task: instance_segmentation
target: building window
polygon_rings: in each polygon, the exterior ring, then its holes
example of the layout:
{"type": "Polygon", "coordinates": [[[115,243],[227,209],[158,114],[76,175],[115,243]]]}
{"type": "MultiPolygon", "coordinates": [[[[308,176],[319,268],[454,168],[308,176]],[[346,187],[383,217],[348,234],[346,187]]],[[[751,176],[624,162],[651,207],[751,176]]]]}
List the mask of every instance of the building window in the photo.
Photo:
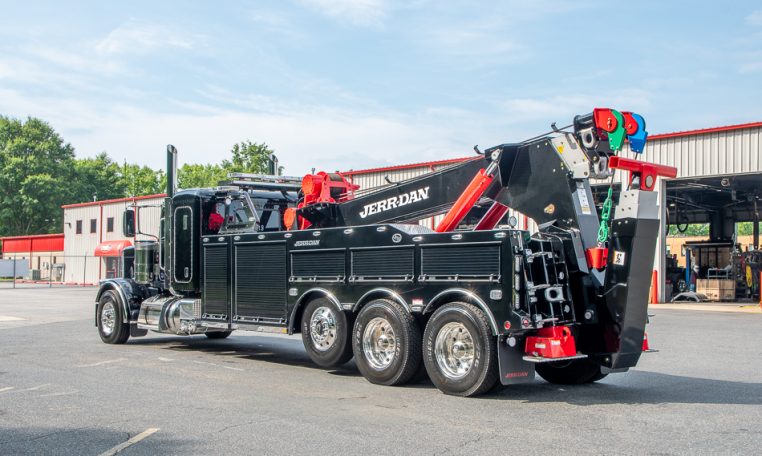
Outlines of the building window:
{"type": "Polygon", "coordinates": [[[114,231],[114,217],[108,217],[107,220],[107,232],[111,233],[112,232],[114,231]]]}
{"type": "Polygon", "coordinates": [[[90,233],[96,233],[97,231],[97,219],[91,219],[90,222],[90,233]]]}
{"type": "Polygon", "coordinates": [[[76,234],[82,234],[83,225],[82,220],[77,220],[76,223],[76,234]]]}

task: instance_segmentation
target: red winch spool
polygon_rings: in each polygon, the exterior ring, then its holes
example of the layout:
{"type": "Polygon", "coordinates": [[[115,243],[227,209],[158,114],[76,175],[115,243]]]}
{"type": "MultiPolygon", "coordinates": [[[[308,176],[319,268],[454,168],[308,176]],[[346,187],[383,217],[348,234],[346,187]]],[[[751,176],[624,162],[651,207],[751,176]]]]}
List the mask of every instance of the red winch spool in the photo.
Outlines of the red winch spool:
{"type": "Polygon", "coordinates": [[[527,337],[525,347],[525,351],[527,355],[544,358],[563,358],[572,357],[577,355],[576,346],[574,338],[569,327],[565,326],[554,326],[539,329],[536,335],[527,337]]]}

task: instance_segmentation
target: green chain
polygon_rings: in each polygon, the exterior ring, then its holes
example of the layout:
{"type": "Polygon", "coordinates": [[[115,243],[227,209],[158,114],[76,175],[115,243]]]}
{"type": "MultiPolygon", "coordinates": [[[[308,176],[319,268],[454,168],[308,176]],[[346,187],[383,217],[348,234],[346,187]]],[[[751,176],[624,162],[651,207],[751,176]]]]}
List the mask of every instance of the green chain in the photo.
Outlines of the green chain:
{"type": "Polygon", "coordinates": [[[608,222],[610,217],[610,213],[612,205],[612,186],[610,186],[608,190],[607,197],[603,204],[601,215],[601,221],[599,229],[598,234],[597,240],[599,244],[603,244],[607,241],[609,233],[609,229],[608,222]]]}

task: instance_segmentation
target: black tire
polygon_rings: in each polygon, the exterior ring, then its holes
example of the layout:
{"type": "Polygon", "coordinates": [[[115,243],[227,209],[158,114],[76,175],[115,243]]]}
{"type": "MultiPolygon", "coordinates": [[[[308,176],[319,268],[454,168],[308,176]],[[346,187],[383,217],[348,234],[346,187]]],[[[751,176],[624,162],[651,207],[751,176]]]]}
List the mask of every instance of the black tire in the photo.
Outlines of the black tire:
{"type": "Polygon", "coordinates": [[[398,303],[387,299],[377,299],[364,306],[358,315],[354,325],[352,343],[355,361],[360,372],[371,383],[390,386],[405,384],[413,378],[421,364],[421,331],[416,321],[410,313],[398,303]]]}
{"type": "Polygon", "coordinates": [[[426,326],[423,337],[423,359],[430,379],[439,390],[446,394],[465,397],[479,395],[491,390],[498,380],[499,374],[496,340],[492,334],[486,315],[478,308],[470,304],[457,302],[444,305],[435,311],[426,326]],[[470,352],[469,346],[473,347],[471,356],[456,357],[457,353],[470,352]],[[455,343],[448,351],[447,345],[451,340],[455,343]],[[452,340],[449,336],[455,336],[452,340]]]}
{"type": "Polygon", "coordinates": [[[220,331],[206,332],[205,334],[207,338],[212,339],[224,339],[228,337],[233,332],[229,330],[230,331],[220,331]]]}
{"type": "Polygon", "coordinates": [[[535,368],[538,375],[548,382],[553,384],[568,385],[577,385],[596,382],[606,377],[608,375],[601,372],[601,366],[594,362],[587,359],[579,359],[570,361],[554,363],[538,363],[535,368]]]}
{"type": "Polygon", "coordinates": [[[124,312],[116,293],[112,290],[107,290],[101,296],[97,309],[97,319],[99,336],[104,343],[111,344],[123,344],[130,338],[130,330],[129,323],[123,323],[124,317],[124,312]]]}
{"type": "Polygon", "coordinates": [[[311,360],[320,367],[329,368],[343,365],[352,358],[352,349],[350,336],[351,324],[345,312],[337,309],[336,305],[326,298],[318,298],[308,303],[302,315],[301,322],[301,331],[303,344],[311,360]],[[315,328],[316,332],[313,337],[311,326],[313,319],[317,312],[321,314],[317,316],[318,324],[315,328]]]}

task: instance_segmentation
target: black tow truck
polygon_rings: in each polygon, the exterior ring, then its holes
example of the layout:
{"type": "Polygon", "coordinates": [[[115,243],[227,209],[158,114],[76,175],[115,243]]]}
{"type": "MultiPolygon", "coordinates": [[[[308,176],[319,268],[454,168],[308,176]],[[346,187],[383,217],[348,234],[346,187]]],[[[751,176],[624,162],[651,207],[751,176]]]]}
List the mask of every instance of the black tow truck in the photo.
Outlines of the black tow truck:
{"type": "MultiPolygon", "coordinates": [[[[218,188],[176,190],[176,149],[168,145],[168,185],[158,240],[137,242],[128,276],[102,281],[96,300],[96,323],[102,341],[114,344],[152,332],[225,338],[234,330],[300,334],[309,357],[320,367],[338,366],[354,358],[360,372],[369,382],[385,385],[402,385],[424,370],[439,389],[448,394],[467,396],[482,394],[499,382],[506,385],[531,381],[536,373],[552,383],[573,384],[593,382],[636,365],[644,348],[648,293],[659,224],[655,188],[657,176],[674,176],[677,170],[617,156],[626,138],[633,150],[643,150],[646,138],[644,118],[632,113],[597,108],[592,114],[577,116],[571,126],[526,141],[495,146],[464,162],[419,177],[362,191],[339,173],[317,173],[298,178],[236,174],[218,188]],[[589,179],[610,179],[615,168],[630,171],[629,185],[615,205],[609,197],[600,216],[593,203],[589,179]],[[511,207],[538,222],[538,233],[501,225],[511,207]],[[478,211],[483,214],[472,230],[458,229],[465,217],[478,211]],[[444,214],[436,229],[420,226],[417,220],[444,214]]],[[[125,236],[134,235],[137,206],[124,212],[125,236]]]]}

